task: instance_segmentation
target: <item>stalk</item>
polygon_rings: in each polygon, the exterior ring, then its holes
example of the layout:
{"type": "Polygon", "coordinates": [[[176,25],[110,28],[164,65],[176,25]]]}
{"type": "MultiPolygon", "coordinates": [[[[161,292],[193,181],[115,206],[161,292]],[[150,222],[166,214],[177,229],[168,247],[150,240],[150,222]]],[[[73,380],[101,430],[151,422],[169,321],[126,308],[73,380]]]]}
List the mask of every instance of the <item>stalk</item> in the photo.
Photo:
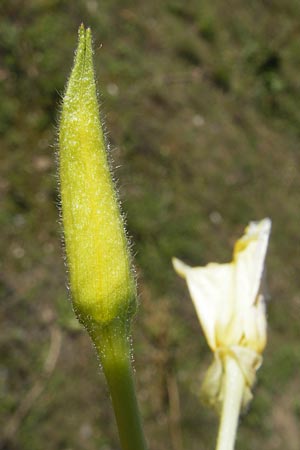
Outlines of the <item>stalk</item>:
{"type": "Polygon", "coordinates": [[[235,442],[242,399],[245,381],[244,376],[236,360],[230,356],[227,356],[225,362],[224,397],[221,414],[216,450],[233,450],[235,442]]]}
{"type": "Polygon", "coordinates": [[[147,449],[142,427],[142,424],[137,401],[131,361],[130,339],[124,329],[124,324],[116,320],[114,325],[101,330],[97,337],[93,337],[106,379],[109,389],[117,423],[122,450],[145,450],[147,449]]]}

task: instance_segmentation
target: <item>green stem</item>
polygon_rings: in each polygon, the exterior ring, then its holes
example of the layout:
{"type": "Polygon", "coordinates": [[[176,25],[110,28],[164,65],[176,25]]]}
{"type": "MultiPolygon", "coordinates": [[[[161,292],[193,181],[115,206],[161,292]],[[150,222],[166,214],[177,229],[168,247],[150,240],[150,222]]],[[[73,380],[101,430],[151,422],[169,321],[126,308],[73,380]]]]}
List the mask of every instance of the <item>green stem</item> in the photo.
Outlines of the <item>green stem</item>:
{"type": "Polygon", "coordinates": [[[244,376],[238,364],[234,358],[227,356],[224,363],[225,367],[224,393],[224,397],[221,415],[218,437],[216,450],[233,450],[235,442],[242,399],[245,381],[244,376]]]}
{"type": "Polygon", "coordinates": [[[142,427],[141,419],[136,398],[135,387],[131,362],[131,355],[129,334],[123,322],[118,320],[98,333],[93,333],[93,338],[103,369],[108,385],[112,401],[119,433],[121,444],[123,450],[146,450],[146,445],[142,427]]]}

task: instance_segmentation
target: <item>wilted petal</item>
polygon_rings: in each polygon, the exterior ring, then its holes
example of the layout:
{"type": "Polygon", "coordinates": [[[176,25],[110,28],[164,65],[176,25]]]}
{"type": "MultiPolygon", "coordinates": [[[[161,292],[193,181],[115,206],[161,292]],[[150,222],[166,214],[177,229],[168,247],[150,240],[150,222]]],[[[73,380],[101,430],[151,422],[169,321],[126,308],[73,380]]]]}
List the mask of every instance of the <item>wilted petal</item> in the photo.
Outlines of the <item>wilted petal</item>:
{"type": "Polygon", "coordinates": [[[257,352],[261,353],[264,349],[266,345],[267,335],[267,331],[266,310],[265,303],[263,295],[259,294],[256,300],[256,303],[250,307],[244,315],[243,320],[244,339],[246,344],[249,348],[255,349],[257,352]]]}
{"type": "Polygon", "coordinates": [[[235,274],[236,297],[236,307],[244,310],[255,303],[261,285],[261,281],[264,269],[264,264],[271,227],[271,220],[267,218],[259,222],[250,222],[249,226],[246,228],[245,233],[236,243],[234,248],[233,261],[235,268],[236,276],[235,274]]]}
{"type": "Polygon", "coordinates": [[[213,361],[206,372],[203,382],[201,387],[200,396],[204,403],[215,409],[217,411],[219,411],[223,400],[223,393],[222,389],[224,369],[223,365],[223,361],[216,351],[213,361]]]}
{"type": "Polygon", "coordinates": [[[190,293],[208,344],[214,352],[214,360],[209,368],[203,383],[202,390],[211,405],[218,407],[223,401],[224,377],[226,376],[225,361],[234,359],[242,372],[245,380],[242,401],[244,407],[252,397],[251,388],[255,380],[256,371],[262,362],[261,354],[266,344],[266,315],[264,298],[260,291],[266,253],[271,227],[271,219],[265,219],[259,222],[251,222],[246,229],[244,234],[235,244],[232,263],[223,264],[209,264],[204,267],[191,268],[177,259],[173,258],[173,264],[177,273],[186,279],[190,293]]]}
{"type": "Polygon", "coordinates": [[[181,261],[173,257],[173,264],[176,271],[179,275],[186,279],[191,296],[200,322],[206,337],[208,344],[214,351],[217,346],[217,342],[216,325],[223,323],[225,327],[230,320],[232,304],[227,300],[231,298],[233,294],[232,287],[232,282],[233,272],[231,264],[217,264],[211,263],[204,267],[193,268],[181,262],[181,261]]]}
{"type": "Polygon", "coordinates": [[[200,395],[204,402],[215,409],[215,410],[219,412],[224,399],[224,378],[226,374],[224,366],[225,357],[229,356],[235,359],[243,374],[245,381],[244,389],[242,399],[242,406],[244,409],[252,398],[251,390],[256,378],[256,373],[262,362],[262,356],[250,349],[238,346],[233,346],[226,350],[225,349],[217,350],[214,354],[214,359],[207,371],[203,383],[202,383],[200,395]]]}

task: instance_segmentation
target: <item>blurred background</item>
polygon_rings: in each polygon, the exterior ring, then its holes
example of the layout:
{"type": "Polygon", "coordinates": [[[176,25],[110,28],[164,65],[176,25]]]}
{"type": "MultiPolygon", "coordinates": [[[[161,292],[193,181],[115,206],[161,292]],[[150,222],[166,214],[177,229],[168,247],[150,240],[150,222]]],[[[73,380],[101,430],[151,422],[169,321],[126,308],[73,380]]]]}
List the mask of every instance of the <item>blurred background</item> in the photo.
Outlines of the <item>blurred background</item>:
{"type": "Polygon", "coordinates": [[[82,21],[93,28],[96,72],[102,103],[101,112],[105,121],[121,197],[132,242],[139,282],[140,308],[134,324],[134,355],[139,398],[150,450],[204,450],[214,448],[218,418],[198,402],[200,384],[211,358],[185,285],[172,270],[171,257],[175,255],[191,265],[230,261],[233,244],[249,221],[269,216],[274,221],[267,262],[268,344],[250,409],[242,419],[236,449],[295,450],[300,447],[300,276],[300,190],[299,165],[300,103],[299,0],[261,0],[215,0],[151,0],[0,0],[0,79],[1,203],[0,404],[0,450],[118,450],[120,445],[104,379],[87,335],[77,324],[67,297],[65,269],[61,249],[61,231],[58,219],[55,157],[60,100],[72,65],[78,27],[82,21]]]}

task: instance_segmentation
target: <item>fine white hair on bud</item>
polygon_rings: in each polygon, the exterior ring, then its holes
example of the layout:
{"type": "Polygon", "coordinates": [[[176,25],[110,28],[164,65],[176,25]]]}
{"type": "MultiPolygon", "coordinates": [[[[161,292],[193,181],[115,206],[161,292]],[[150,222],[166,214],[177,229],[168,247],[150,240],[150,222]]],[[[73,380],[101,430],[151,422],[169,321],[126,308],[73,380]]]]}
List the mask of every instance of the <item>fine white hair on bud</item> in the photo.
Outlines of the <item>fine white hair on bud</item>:
{"type": "Polygon", "coordinates": [[[127,324],[136,309],[136,293],[135,282],[131,267],[131,259],[117,197],[108,163],[106,145],[100,120],[93,63],[92,40],[90,29],[82,25],[79,30],[79,39],[73,67],[63,100],[59,132],[59,175],[61,198],[62,218],[66,256],[69,274],[71,295],[75,311],[79,319],[92,334],[94,327],[106,326],[117,318],[127,324]]]}

